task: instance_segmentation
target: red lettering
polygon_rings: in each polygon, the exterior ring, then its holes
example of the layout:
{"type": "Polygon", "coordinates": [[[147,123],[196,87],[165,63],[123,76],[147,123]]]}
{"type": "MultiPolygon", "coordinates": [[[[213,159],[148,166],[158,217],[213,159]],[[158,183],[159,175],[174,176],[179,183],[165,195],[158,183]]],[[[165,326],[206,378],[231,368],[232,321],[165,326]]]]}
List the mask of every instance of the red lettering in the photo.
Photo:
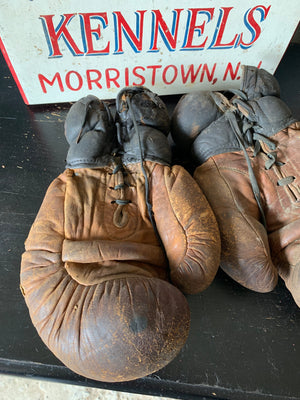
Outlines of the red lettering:
{"type": "Polygon", "coordinates": [[[42,88],[43,93],[47,93],[47,88],[46,90],[45,81],[48,85],[53,86],[55,82],[56,81],[58,82],[59,88],[61,92],[65,92],[64,91],[62,80],[60,75],[58,71],[54,76],[52,80],[48,80],[44,75],[40,74],[38,74],[39,81],[42,88]]]}
{"type": "Polygon", "coordinates": [[[152,76],[151,83],[154,87],[155,83],[156,75],[156,71],[162,67],[161,65],[154,65],[150,66],[147,66],[148,69],[152,69],[152,76]]]}
{"type": "Polygon", "coordinates": [[[151,45],[149,51],[159,51],[157,43],[158,39],[159,30],[165,43],[167,47],[170,51],[174,51],[176,47],[177,39],[178,29],[180,14],[183,9],[173,9],[173,22],[172,24],[173,28],[171,33],[169,29],[161,14],[160,10],[152,10],[153,22],[152,26],[154,27],[152,31],[151,45]]]}
{"type": "Polygon", "coordinates": [[[142,69],[140,70],[145,71],[145,68],[141,66],[137,66],[133,68],[133,75],[141,80],[141,82],[139,83],[133,82],[133,85],[136,86],[143,85],[145,84],[145,80],[144,76],[140,75],[137,71],[138,69],[142,69]]]}
{"type": "Polygon", "coordinates": [[[195,32],[198,36],[202,36],[204,31],[206,22],[208,22],[212,19],[214,12],[214,8],[189,8],[188,11],[188,19],[184,42],[181,50],[187,50],[196,49],[200,50],[204,48],[208,38],[207,36],[202,43],[198,44],[193,44],[195,32]],[[201,25],[196,25],[196,22],[198,14],[205,14],[207,17],[207,21],[204,21],[201,25]]]}
{"type": "Polygon", "coordinates": [[[195,73],[194,70],[194,66],[192,63],[188,68],[187,72],[185,75],[184,65],[181,65],[181,71],[182,81],[184,85],[187,81],[189,77],[190,74],[191,76],[190,82],[193,83],[194,83],[199,72],[202,66],[202,64],[199,65],[195,73]]]}
{"type": "Polygon", "coordinates": [[[95,50],[93,45],[93,41],[92,39],[94,35],[98,41],[101,37],[101,31],[99,23],[95,29],[91,29],[91,19],[97,19],[101,21],[104,28],[108,25],[107,15],[106,11],[102,13],[85,13],[79,14],[82,22],[82,27],[85,33],[85,40],[87,48],[85,53],[88,55],[98,55],[109,54],[110,43],[109,41],[107,45],[104,49],[100,50],[95,50]]]}
{"type": "Polygon", "coordinates": [[[129,86],[129,68],[127,67],[125,67],[125,86],[129,86]]]}
{"type": "Polygon", "coordinates": [[[233,67],[231,63],[229,62],[227,66],[223,77],[223,81],[225,81],[227,77],[228,73],[229,73],[232,80],[239,79],[241,78],[239,77],[237,77],[241,63],[239,62],[236,67],[235,71],[233,71],[233,67]]]}
{"type": "Polygon", "coordinates": [[[144,15],[147,10],[139,10],[135,12],[137,20],[136,27],[136,35],[132,30],[127,22],[121,13],[121,12],[117,11],[113,12],[114,19],[115,23],[115,40],[116,44],[115,49],[115,54],[119,54],[123,53],[122,32],[123,32],[129,43],[135,52],[141,52],[142,48],[143,36],[143,31],[144,15]]]}
{"type": "Polygon", "coordinates": [[[86,71],[87,81],[88,87],[91,91],[92,90],[92,86],[93,82],[99,89],[102,89],[102,84],[101,86],[100,82],[99,82],[102,76],[101,72],[98,70],[92,69],[86,71]],[[92,79],[91,74],[96,74],[96,77],[92,79]]]}
{"type": "Polygon", "coordinates": [[[78,72],[74,71],[68,71],[65,78],[66,84],[69,89],[73,91],[77,91],[81,89],[83,85],[83,80],[81,76],[78,72]],[[73,87],[71,84],[71,75],[75,75],[75,76],[78,80],[78,85],[77,87],[73,87]]]}
{"type": "Polygon", "coordinates": [[[62,55],[58,43],[59,37],[64,37],[67,45],[71,51],[75,55],[82,55],[84,54],[77,46],[70,33],[67,28],[68,24],[76,14],[63,14],[61,17],[61,21],[55,29],[53,22],[53,15],[41,15],[40,17],[42,20],[46,37],[50,52],[49,57],[61,57],[62,55]]]}
{"type": "Polygon", "coordinates": [[[111,83],[115,83],[114,84],[118,89],[120,86],[117,80],[119,79],[120,75],[120,73],[118,69],[114,68],[109,68],[105,70],[106,85],[109,90],[111,87],[111,83]],[[112,76],[111,73],[114,73],[115,75],[116,76],[112,76]]]}
{"type": "Polygon", "coordinates": [[[220,9],[220,13],[215,32],[212,42],[208,48],[211,49],[211,48],[215,49],[230,48],[234,47],[235,44],[239,35],[237,34],[236,34],[231,42],[227,43],[222,43],[222,41],[224,33],[225,28],[227,23],[228,17],[233,7],[221,7],[220,9]]]}
{"type": "Polygon", "coordinates": [[[241,33],[238,43],[238,44],[241,48],[246,49],[250,47],[256,42],[259,37],[261,33],[261,28],[259,24],[255,21],[254,14],[255,10],[260,12],[260,22],[264,21],[266,18],[268,14],[271,7],[271,5],[267,8],[263,6],[257,6],[252,9],[248,10],[244,17],[246,27],[249,31],[251,34],[251,38],[249,42],[247,43],[243,41],[243,33],[241,33]]]}
{"type": "MultiPolygon", "coordinates": [[[[200,80],[200,82],[203,82],[204,78],[205,74],[206,75],[209,82],[211,82],[213,80],[216,67],[217,64],[215,62],[214,64],[211,72],[210,72],[206,63],[204,64],[203,65],[202,72],[200,80]]],[[[213,85],[215,82],[214,80],[213,85]]]]}
{"type": "Polygon", "coordinates": [[[162,75],[163,82],[168,85],[172,84],[176,79],[178,75],[178,70],[176,66],[174,65],[168,65],[168,66],[164,68],[162,75]],[[166,77],[167,76],[167,72],[171,69],[169,68],[173,69],[173,77],[168,81],[166,77]]]}

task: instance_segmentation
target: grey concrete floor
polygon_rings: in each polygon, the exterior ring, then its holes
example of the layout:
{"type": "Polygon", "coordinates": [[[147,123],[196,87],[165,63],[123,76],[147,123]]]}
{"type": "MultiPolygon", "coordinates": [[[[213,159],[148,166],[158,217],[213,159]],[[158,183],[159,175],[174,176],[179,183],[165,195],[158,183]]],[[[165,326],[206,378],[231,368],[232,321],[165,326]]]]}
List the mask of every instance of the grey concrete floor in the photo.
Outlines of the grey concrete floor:
{"type": "Polygon", "coordinates": [[[37,380],[26,378],[22,378],[5,375],[0,375],[0,400],[160,400],[168,400],[165,397],[147,396],[136,394],[112,391],[94,388],[75,386],[67,384],[50,382],[43,380],[37,380]]]}

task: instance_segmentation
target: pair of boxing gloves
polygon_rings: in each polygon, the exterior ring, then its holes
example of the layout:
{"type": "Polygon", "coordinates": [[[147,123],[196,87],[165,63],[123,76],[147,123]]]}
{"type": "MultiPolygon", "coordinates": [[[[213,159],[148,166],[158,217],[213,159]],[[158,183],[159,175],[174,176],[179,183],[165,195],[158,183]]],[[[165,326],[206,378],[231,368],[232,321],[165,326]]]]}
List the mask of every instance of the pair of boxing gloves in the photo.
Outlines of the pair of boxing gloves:
{"type": "Polygon", "coordinates": [[[68,112],[65,124],[65,133],[69,146],[66,169],[50,186],[26,241],[21,268],[21,287],[34,325],[45,344],[70,369],[89,378],[108,382],[132,380],[153,373],[167,364],[177,355],[187,339],[190,321],[189,308],[184,294],[197,293],[207,288],[213,280],[220,265],[236,281],[253,290],[264,292],[274,289],[279,271],[297,302],[298,257],[297,236],[297,152],[299,127],[278,95],[278,85],[271,75],[262,70],[245,66],[241,91],[229,99],[220,93],[202,92],[186,95],[179,102],[170,121],[166,107],[159,97],[146,88],[136,87],[122,89],[116,98],[116,114],[112,115],[107,104],[90,95],[75,103],[68,112]],[[172,156],[168,138],[170,127],[173,139],[185,155],[192,155],[195,166],[194,178],[181,166],[172,164],[172,156]]]}

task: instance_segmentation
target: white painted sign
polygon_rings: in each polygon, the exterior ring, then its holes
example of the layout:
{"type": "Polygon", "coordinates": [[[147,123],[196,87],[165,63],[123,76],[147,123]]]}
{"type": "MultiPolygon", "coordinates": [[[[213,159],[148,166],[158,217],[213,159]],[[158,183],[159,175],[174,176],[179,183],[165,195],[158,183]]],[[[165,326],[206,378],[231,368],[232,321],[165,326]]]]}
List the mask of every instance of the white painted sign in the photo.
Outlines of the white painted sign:
{"type": "Polygon", "coordinates": [[[74,101],[88,94],[93,94],[103,99],[113,99],[122,87],[132,85],[144,85],[160,95],[176,94],[199,90],[221,90],[238,87],[242,64],[260,66],[273,73],[278,65],[297,26],[299,15],[299,0],[291,0],[287,3],[281,0],[244,1],[230,0],[168,0],[145,0],[141,2],[133,0],[104,2],[97,0],[77,1],[0,0],[0,46],[26,104],[56,103],[74,101]]]}

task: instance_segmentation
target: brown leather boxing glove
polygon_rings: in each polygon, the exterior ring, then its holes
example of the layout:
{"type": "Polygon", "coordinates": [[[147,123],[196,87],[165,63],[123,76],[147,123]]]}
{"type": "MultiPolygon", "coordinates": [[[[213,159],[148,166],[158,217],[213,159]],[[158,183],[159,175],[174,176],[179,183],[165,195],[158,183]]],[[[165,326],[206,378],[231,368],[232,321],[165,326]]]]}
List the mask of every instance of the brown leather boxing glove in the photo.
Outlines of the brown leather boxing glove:
{"type": "Polygon", "coordinates": [[[143,88],[130,93],[122,90],[117,100],[117,123],[113,120],[105,103],[92,96],[88,96],[73,105],[67,115],[65,131],[70,147],[67,158],[67,169],[50,185],[26,242],[21,267],[21,286],[33,323],[42,339],[53,353],[70,369],[88,378],[109,382],[126,381],[142,377],[156,371],[166,365],[178,354],[188,336],[190,319],[188,303],[179,288],[187,292],[195,292],[207,287],[218,269],[220,246],[217,225],[210,207],[192,178],[180,168],[170,166],[171,155],[166,136],[169,129],[167,109],[160,99],[151,92],[143,88]],[[200,199],[201,213],[196,215],[192,204],[200,199]],[[197,232],[207,239],[207,243],[193,238],[197,232]],[[168,196],[159,197],[164,190],[168,196]]]}
{"type": "Polygon", "coordinates": [[[124,151],[123,162],[128,170],[134,172],[139,171],[139,180],[145,181],[146,193],[146,200],[145,204],[151,207],[148,211],[149,217],[154,212],[155,221],[152,222],[168,258],[171,282],[178,287],[185,293],[197,293],[207,288],[214,278],[218,269],[220,256],[220,239],[215,217],[204,195],[188,172],[181,165],[170,166],[171,159],[166,150],[170,151],[166,136],[169,130],[169,122],[166,109],[160,98],[145,88],[135,87],[127,88],[120,92],[117,98],[117,108],[124,151]]]}
{"type": "Polygon", "coordinates": [[[298,240],[300,236],[299,177],[299,152],[300,148],[299,131],[300,125],[292,116],[290,110],[279,98],[279,85],[273,76],[264,70],[259,70],[254,67],[244,66],[241,89],[232,97],[213,92],[199,92],[183,96],[177,106],[172,119],[172,135],[175,141],[188,152],[192,153],[197,166],[193,175],[212,206],[219,225],[221,236],[221,268],[236,281],[248,288],[260,292],[268,292],[276,286],[278,273],[283,279],[298,305],[300,305],[299,274],[300,269],[298,240]]]}

